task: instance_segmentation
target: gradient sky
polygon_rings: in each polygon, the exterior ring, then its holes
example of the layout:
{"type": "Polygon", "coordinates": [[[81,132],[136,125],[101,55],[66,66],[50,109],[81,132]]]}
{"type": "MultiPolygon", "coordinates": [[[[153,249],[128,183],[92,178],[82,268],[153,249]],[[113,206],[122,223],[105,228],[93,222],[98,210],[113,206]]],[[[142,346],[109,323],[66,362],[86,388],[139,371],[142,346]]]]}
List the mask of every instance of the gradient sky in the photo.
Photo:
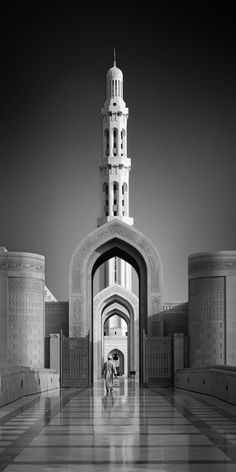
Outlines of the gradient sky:
{"type": "Polygon", "coordinates": [[[176,2],[162,6],[156,1],[157,11],[146,1],[144,10],[131,2],[129,11],[125,3],[104,3],[81,8],[70,2],[59,2],[49,8],[41,2],[20,2],[19,7],[6,7],[1,16],[1,57],[2,61],[1,126],[0,246],[4,246],[10,251],[35,252],[46,256],[46,284],[59,300],[68,299],[68,272],[70,259],[77,244],[96,227],[97,218],[100,214],[98,161],[102,151],[102,122],[100,111],[105,99],[105,73],[112,65],[114,44],[117,51],[117,64],[124,73],[124,98],[130,112],[128,123],[128,155],[132,160],[130,183],[130,216],[134,217],[135,226],[153,241],[162,259],[164,270],[164,301],[181,301],[187,299],[188,255],[200,251],[236,249],[236,229],[235,204],[236,200],[235,129],[236,121],[235,78],[235,16],[233,12],[233,2],[221,2],[222,8],[212,2],[176,2]]]}

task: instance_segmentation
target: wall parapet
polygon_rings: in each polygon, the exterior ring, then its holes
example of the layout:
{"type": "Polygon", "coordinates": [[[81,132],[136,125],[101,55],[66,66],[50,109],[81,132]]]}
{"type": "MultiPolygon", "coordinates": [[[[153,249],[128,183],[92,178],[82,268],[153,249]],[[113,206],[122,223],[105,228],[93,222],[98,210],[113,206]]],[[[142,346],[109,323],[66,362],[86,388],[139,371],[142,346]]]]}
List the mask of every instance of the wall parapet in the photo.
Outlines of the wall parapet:
{"type": "Polygon", "coordinates": [[[0,407],[28,395],[31,395],[51,390],[60,388],[59,379],[59,373],[53,369],[33,369],[23,366],[12,366],[9,368],[0,368],[0,407]]]}
{"type": "Polygon", "coordinates": [[[181,389],[212,396],[235,405],[236,405],[236,366],[215,366],[207,368],[190,368],[176,371],[174,381],[175,388],[181,389]]]}

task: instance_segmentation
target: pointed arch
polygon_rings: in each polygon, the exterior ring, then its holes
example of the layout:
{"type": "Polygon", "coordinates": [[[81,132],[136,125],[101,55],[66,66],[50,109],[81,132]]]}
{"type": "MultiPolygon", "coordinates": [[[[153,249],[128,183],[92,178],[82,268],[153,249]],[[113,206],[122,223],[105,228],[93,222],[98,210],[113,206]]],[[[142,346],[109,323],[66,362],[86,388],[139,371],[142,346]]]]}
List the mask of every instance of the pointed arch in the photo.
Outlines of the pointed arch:
{"type": "MultiPolygon", "coordinates": [[[[92,370],[93,360],[93,301],[92,282],[94,274],[98,267],[104,262],[112,257],[119,257],[130,263],[137,271],[139,278],[139,336],[145,331],[150,337],[152,333],[152,327],[153,315],[160,311],[162,291],[162,266],[160,257],[152,243],[140,232],[136,229],[116,219],[115,219],[98,228],[87,236],[77,247],[74,252],[71,260],[69,272],[69,322],[70,336],[75,337],[86,336],[89,332],[91,333],[90,356],[90,369],[91,381],[93,377],[92,370]]],[[[140,360],[142,356],[142,345],[141,338],[139,339],[140,360]]]]}

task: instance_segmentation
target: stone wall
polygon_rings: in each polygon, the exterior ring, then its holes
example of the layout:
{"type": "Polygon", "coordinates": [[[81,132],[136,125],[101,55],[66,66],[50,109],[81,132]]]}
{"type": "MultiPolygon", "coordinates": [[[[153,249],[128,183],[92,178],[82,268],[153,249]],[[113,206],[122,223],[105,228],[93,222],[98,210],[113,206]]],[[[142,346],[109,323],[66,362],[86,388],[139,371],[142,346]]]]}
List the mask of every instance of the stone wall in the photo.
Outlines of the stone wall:
{"type": "Polygon", "coordinates": [[[144,338],[144,383],[150,385],[154,384],[165,387],[170,387],[172,383],[172,343],[171,336],[167,337],[158,337],[144,338]]]}
{"type": "Polygon", "coordinates": [[[236,405],[236,368],[227,369],[220,365],[218,368],[186,369],[175,372],[175,387],[199,393],[210,395],[220,399],[236,405]]]}
{"type": "Polygon", "coordinates": [[[205,277],[190,280],[189,285],[189,329],[190,347],[189,352],[190,366],[200,367],[206,365],[225,364],[225,285],[225,277],[205,277]]]}
{"type": "Polygon", "coordinates": [[[236,365],[236,352],[235,348],[236,330],[236,251],[218,251],[220,252],[204,253],[195,254],[189,257],[189,309],[188,326],[189,324],[190,367],[197,367],[208,366],[218,364],[236,365]]]}
{"type": "Polygon", "coordinates": [[[172,335],[176,333],[182,333],[186,336],[188,336],[188,303],[179,303],[177,304],[173,304],[173,306],[170,304],[165,304],[163,307],[163,311],[161,312],[163,320],[163,336],[167,336],[172,335]]]}
{"type": "Polygon", "coordinates": [[[39,393],[50,390],[59,388],[59,373],[53,370],[45,369],[32,369],[24,367],[12,367],[14,368],[0,369],[0,407],[6,404],[16,400],[24,396],[39,393]]]}
{"type": "Polygon", "coordinates": [[[0,293],[1,297],[0,308],[0,342],[1,346],[0,355],[0,366],[11,366],[15,365],[42,368],[44,367],[44,301],[45,269],[45,261],[44,256],[29,253],[9,252],[5,251],[0,253],[0,293]]]}

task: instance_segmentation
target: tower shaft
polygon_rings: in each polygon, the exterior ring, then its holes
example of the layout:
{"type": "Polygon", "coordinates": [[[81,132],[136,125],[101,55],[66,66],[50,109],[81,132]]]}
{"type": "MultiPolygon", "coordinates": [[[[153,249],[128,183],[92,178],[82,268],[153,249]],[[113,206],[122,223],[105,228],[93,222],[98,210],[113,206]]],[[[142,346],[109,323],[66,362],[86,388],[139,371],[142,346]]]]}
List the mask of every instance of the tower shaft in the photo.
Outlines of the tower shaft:
{"type": "MultiPolygon", "coordinates": [[[[101,215],[98,221],[98,227],[115,218],[119,219],[129,225],[133,225],[133,219],[129,215],[129,175],[131,168],[131,159],[127,157],[127,131],[128,109],[123,99],[123,75],[120,69],[116,67],[115,57],[114,60],[114,66],[107,72],[106,85],[106,99],[103,107],[101,111],[103,123],[103,153],[99,163],[101,198],[101,215]]],[[[116,257],[109,260],[101,272],[102,277],[101,286],[108,286],[117,283],[130,290],[132,285],[132,277],[131,266],[122,259],[116,257]]]]}
{"type": "Polygon", "coordinates": [[[106,100],[101,111],[103,122],[103,154],[99,164],[100,177],[101,199],[102,208],[101,209],[101,216],[98,221],[99,226],[111,220],[115,217],[128,224],[133,226],[133,219],[129,215],[129,175],[131,168],[131,159],[127,157],[127,131],[128,109],[123,99],[123,74],[115,65],[107,72],[106,96],[106,100]]]}

